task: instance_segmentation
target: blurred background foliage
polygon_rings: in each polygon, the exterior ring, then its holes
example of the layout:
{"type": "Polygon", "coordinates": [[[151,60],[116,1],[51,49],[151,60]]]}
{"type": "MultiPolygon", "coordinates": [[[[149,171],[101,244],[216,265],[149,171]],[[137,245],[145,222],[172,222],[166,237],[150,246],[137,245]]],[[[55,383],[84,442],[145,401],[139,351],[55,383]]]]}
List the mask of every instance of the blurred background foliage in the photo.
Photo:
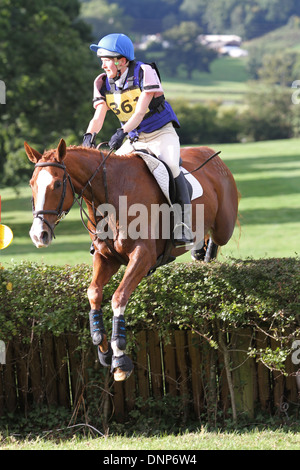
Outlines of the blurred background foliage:
{"type": "MultiPolygon", "coordinates": [[[[0,28],[0,79],[6,84],[6,103],[0,105],[0,185],[14,185],[27,180],[31,172],[31,167],[24,152],[24,139],[39,151],[56,146],[62,136],[68,144],[79,144],[93,113],[92,102],[93,80],[100,72],[98,60],[89,50],[89,44],[112,32],[125,32],[135,41],[137,59],[157,62],[167,91],[169,81],[178,81],[183,92],[189,89],[189,83],[201,82],[203,76],[209,74],[214,61],[219,60],[216,53],[199,42],[199,35],[216,33],[241,35],[249,51],[245,65],[247,76],[253,82],[243,100],[243,106],[225,107],[221,103],[192,99],[170,99],[181,122],[180,136],[182,145],[218,142],[238,142],[244,139],[257,140],[299,136],[299,110],[291,102],[291,84],[300,74],[299,48],[300,26],[300,6],[296,0],[230,0],[154,0],[150,3],[144,0],[116,0],[112,3],[107,0],[51,0],[0,0],[1,7],[0,28]],[[145,34],[159,35],[159,40],[149,41],[146,48],[138,49],[145,34]],[[268,40],[276,31],[280,40],[268,40]]],[[[119,124],[110,112],[97,142],[108,140],[119,124]]]]}

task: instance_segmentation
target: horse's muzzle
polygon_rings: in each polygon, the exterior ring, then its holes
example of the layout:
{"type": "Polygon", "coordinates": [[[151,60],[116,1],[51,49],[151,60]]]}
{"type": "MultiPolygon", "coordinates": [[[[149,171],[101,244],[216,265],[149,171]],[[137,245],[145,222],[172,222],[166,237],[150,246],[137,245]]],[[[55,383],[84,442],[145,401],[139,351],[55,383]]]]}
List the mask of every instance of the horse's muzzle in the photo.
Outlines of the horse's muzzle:
{"type": "Polygon", "coordinates": [[[44,225],[40,219],[34,219],[34,220],[29,233],[32,241],[37,248],[47,247],[51,244],[52,240],[52,234],[49,227],[44,225]]]}

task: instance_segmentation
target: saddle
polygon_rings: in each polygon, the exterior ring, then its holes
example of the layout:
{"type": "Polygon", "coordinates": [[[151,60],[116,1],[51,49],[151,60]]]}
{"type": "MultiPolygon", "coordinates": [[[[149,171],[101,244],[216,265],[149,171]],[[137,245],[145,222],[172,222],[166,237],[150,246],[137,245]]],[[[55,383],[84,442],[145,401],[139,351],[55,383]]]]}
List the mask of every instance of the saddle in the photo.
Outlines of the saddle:
{"type": "MultiPolygon", "coordinates": [[[[171,207],[176,201],[176,194],[174,178],[172,173],[170,169],[166,163],[158,159],[157,156],[147,150],[136,150],[134,153],[143,159],[150,172],[152,173],[169,204],[171,207]]],[[[186,180],[189,190],[191,201],[203,195],[203,189],[201,185],[197,179],[189,172],[182,166],[182,161],[180,161],[180,168],[186,180]]]]}

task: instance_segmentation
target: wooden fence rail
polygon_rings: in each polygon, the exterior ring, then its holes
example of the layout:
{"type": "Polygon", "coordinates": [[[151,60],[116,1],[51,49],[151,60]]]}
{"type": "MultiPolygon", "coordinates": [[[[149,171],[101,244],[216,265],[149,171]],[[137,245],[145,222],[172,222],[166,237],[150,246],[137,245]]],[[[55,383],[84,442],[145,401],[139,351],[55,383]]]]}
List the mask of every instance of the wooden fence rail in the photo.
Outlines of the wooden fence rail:
{"type": "MultiPolygon", "coordinates": [[[[106,417],[113,416],[118,422],[128,418],[129,412],[135,409],[138,399],[147,402],[148,398],[180,397],[183,416],[183,420],[188,420],[191,415],[195,419],[212,416],[220,409],[225,416],[232,405],[232,398],[223,353],[220,349],[213,349],[203,337],[190,331],[177,330],[173,332],[168,341],[161,340],[156,331],[140,331],[137,335],[136,348],[131,354],[135,367],[134,372],[126,382],[122,383],[113,382],[109,370],[101,368],[98,363],[96,351],[93,346],[78,350],[79,342],[76,335],[66,334],[58,337],[48,334],[27,344],[12,340],[6,344],[6,363],[0,366],[0,414],[20,412],[26,415],[34,405],[46,404],[66,407],[78,412],[82,406],[89,407],[89,400],[97,398],[99,402],[99,411],[106,417]]],[[[230,359],[230,369],[236,409],[238,413],[246,413],[253,418],[257,409],[271,412],[280,412],[283,403],[299,407],[300,402],[296,378],[297,367],[288,356],[285,365],[286,375],[275,371],[271,371],[260,362],[246,355],[250,344],[254,342],[251,329],[243,329],[231,334],[228,350],[230,359]]],[[[256,348],[265,348],[267,340],[274,351],[278,345],[261,332],[255,336],[256,348]]]]}

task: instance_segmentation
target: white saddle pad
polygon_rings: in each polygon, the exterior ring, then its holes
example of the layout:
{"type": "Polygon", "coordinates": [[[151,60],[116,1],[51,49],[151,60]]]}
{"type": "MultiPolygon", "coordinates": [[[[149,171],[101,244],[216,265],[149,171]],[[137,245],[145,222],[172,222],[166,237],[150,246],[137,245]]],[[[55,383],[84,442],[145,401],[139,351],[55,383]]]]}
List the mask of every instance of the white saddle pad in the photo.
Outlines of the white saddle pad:
{"type": "MultiPolygon", "coordinates": [[[[163,163],[157,158],[141,151],[136,151],[134,152],[143,159],[146,164],[148,168],[155,178],[163,193],[167,199],[170,205],[172,205],[170,198],[169,189],[169,181],[170,179],[168,171],[163,163]]],[[[187,181],[191,184],[192,188],[192,192],[191,201],[202,196],[203,192],[203,188],[197,179],[182,166],[180,168],[184,175],[187,181]]]]}

